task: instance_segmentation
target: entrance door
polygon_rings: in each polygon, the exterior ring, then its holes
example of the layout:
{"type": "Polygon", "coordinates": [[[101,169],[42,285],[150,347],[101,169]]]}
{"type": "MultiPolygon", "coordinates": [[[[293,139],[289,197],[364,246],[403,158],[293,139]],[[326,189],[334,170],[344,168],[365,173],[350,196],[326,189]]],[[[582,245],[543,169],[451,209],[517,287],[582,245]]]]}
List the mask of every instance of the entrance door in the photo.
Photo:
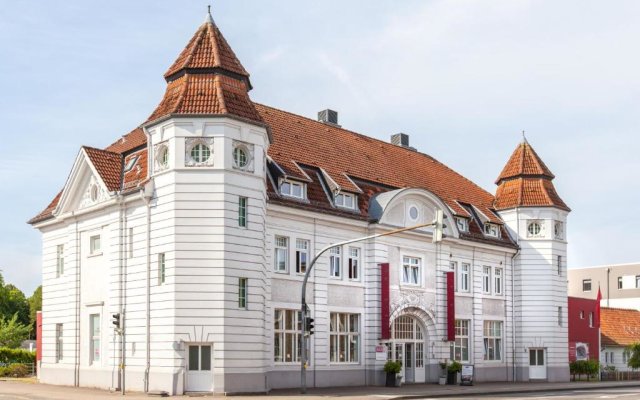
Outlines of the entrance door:
{"type": "Polygon", "coordinates": [[[413,343],[404,343],[405,351],[405,362],[403,366],[405,373],[405,382],[411,383],[415,381],[415,370],[414,357],[413,350],[414,352],[414,347],[413,343]]]}
{"type": "Polygon", "coordinates": [[[545,349],[529,349],[530,356],[529,373],[529,380],[542,380],[547,379],[547,371],[545,361],[545,349]]]}
{"type": "Polygon", "coordinates": [[[213,392],[212,354],[212,344],[193,344],[188,346],[188,352],[186,386],[186,392],[213,392]]]}

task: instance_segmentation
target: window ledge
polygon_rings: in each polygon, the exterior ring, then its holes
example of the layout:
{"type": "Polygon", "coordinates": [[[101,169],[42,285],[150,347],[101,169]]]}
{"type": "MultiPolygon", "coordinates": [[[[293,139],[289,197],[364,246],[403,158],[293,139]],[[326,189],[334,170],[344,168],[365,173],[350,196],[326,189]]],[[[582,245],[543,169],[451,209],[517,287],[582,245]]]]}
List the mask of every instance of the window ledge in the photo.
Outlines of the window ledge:
{"type": "Polygon", "coordinates": [[[89,258],[102,256],[103,254],[103,252],[99,252],[97,253],[90,253],[87,257],[89,258]]]}

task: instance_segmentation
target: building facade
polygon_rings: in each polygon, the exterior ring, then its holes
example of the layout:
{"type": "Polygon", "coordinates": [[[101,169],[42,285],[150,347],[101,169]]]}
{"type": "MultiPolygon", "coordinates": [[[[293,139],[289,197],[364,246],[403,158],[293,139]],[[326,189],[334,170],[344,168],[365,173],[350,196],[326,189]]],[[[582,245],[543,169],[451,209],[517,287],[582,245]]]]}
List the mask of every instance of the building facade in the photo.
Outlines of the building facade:
{"type": "Polygon", "coordinates": [[[628,309],[601,307],[601,343],[600,364],[604,367],[613,367],[617,371],[630,371],[633,369],[628,366],[628,361],[632,354],[628,346],[635,343],[640,343],[640,311],[633,309],[628,309]]]}
{"type": "Polygon", "coordinates": [[[601,292],[601,306],[603,307],[640,309],[640,263],[630,263],[628,264],[618,264],[572,269],[568,270],[569,284],[569,295],[571,296],[595,299],[599,288],[601,292]]]}
{"type": "Polygon", "coordinates": [[[568,329],[569,339],[569,362],[583,360],[599,360],[600,354],[600,315],[598,303],[595,299],[586,299],[584,298],[568,297],[569,321],[568,329]]]}
{"type": "Polygon", "coordinates": [[[453,359],[474,365],[476,381],[568,381],[566,225],[569,209],[553,189],[553,174],[526,141],[518,145],[496,182],[498,188],[495,197],[433,158],[410,147],[408,135],[398,134],[388,143],[340,128],[336,111],[325,110],[314,120],[253,102],[248,95],[251,85],[248,74],[209,15],[166,74],[167,91],[147,121],[105,149],[82,147],[61,193],[30,223],[43,233],[43,290],[41,382],[150,391],[238,393],[299,386],[300,379],[300,301],[302,277],[315,253],[333,243],[432,221],[437,209],[445,213],[444,240],[432,243],[433,228],[424,228],[335,248],[317,260],[306,293],[316,332],[308,338],[308,386],[382,385],[386,359],[402,360],[404,382],[437,382],[440,362],[453,359]],[[455,301],[447,301],[447,272],[455,274],[455,301]],[[455,320],[447,320],[447,310],[454,307],[455,320]],[[446,336],[449,328],[455,330],[455,340],[446,336]]]}

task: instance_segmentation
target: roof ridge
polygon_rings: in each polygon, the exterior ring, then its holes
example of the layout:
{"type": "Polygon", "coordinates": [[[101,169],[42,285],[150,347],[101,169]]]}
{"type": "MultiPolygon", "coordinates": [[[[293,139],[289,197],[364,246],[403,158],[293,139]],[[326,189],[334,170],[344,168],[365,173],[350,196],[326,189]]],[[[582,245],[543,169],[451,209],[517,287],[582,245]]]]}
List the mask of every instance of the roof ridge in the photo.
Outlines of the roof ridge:
{"type": "Polygon", "coordinates": [[[82,145],[81,146],[82,149],[87,149],[94,150],[102,152],[109,153],[116,156],[121,157],[122,155],[121,153],[115,152],[109,150],[97,148],[92,146],[82,145]]]}
{"type": "Polygon", "coordinates": [[[631,311],[636,313],[640,313],[640,310],[627,308],[611,307],[601,307],[601,310],[608,310],[627,311],[631,311]]]}
{"type": "Polygon", "coordinates": [[[491,193],[466,177],[430,155],[420,151],[408,149],[385,141],[374,137],[368,136],[364,134],[341,127],[328,125],[324,123],[305,116],[257,102],[254,102],[254,105],[265,107],[304,119],[321,126],[324,126],[330,129],[334,129],[342,131],[370,140],[377,142],[395,150],[396,148],[410,153],[408,154],[418,154],[428,159],[437,163],[460,177],[475,186],[493,199],[496,197],[491,193]]]}

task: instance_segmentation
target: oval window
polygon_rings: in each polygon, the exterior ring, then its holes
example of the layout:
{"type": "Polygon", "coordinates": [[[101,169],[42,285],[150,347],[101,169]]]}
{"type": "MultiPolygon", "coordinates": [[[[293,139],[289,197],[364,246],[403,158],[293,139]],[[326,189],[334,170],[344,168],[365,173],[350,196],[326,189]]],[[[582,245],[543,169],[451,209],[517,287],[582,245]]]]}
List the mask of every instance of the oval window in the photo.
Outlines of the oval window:
{"type": "Polygon", "coordinates": [[[192,147],[190,154],[192,159],[197,163],[203,163],[209,160],[211,153],[210,148],[206,145],[202,143],[198,143],[192,147]]]}
{"type": "Polygon", "coordinates": [[[163,168],[164,168],[168,167],[169,161],[169,157],[168,150],[167,146],[161,146],[158,152],[158,156],[157,160],[159,165],[163,168]]]}
{"type": "Polygon", "coordinates": [[[540,223],[536,222],[533,222],[528,225],[528,231],[529,235],[534,236],[535,236],[539,235],[541,231],[541,227],[540,223]]]}
{"type": "Polygon", "coordinates": [[[416,220],[418,217],[419,213],[417,207],[413,206],[411,206],[409,210],[409,215],[412,220],[416,220]]]}
{"type": "Polygon", "coordinates": [[[98,186],[95,184],[94,183],[91,187],[90,192],[90,198],[92,202],[96,202],[98,199],[98,193],[99,195],[98,186]]]}
{"type": "Polygon", "coordinates": [[[244,168],[247,164],[248,163],[248,159],[246,151],[242,147],[238,146],[239,147],[234,148],[233,155],[234,162],[236,166],[240,168],[244,168]]]}

